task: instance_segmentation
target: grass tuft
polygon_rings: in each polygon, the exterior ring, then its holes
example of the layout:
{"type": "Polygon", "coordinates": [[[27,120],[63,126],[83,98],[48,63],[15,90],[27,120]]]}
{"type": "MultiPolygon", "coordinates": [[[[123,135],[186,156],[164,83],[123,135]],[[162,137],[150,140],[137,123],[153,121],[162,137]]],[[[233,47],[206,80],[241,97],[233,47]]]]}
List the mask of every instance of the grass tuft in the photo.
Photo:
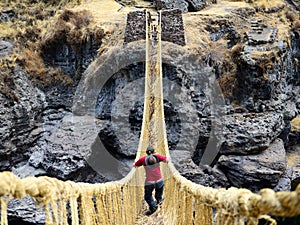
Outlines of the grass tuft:
{"type": "Polygon", "coordinates": [[[74,0],[64,0],[60,1],[54,0],[25,0],[21,2],[16,1],[0,2],[0,10],[11,10],[15,13],[13,17],[4,22],[0,23],[0,38],[8,41],[14,44],[16,49],[18,49],[18,55],[14,55],[14,62],[11,57],[2,59],[0,65],[0,76],[1,88],[0,92],[13,99],[17,99],[13,92],[14,87],[13,82],[6,82],[17,64],[23,67],[28,74],[31,81],[37,86],[41,88],[46,88],[56,84],[68,86],[72,84],[72,79],[65,74],[61,69],[53,67],[46,67],[42,57],[42,52],[54,46],[59,41],[63,42],[71,47],[76,51],[81,49],[84,43],[92,34],[96,37],[96,41],[100,46],[103,36],[105,35],[103,29],[99,27],[95,28],[91,26],[92,17],[90,13],[85,10],[78,12],[70,10],[65,10],[66,7],[71,8],[82,1],[74,0]],[[10,87],[13,90],[9,91],[10,87]]]}

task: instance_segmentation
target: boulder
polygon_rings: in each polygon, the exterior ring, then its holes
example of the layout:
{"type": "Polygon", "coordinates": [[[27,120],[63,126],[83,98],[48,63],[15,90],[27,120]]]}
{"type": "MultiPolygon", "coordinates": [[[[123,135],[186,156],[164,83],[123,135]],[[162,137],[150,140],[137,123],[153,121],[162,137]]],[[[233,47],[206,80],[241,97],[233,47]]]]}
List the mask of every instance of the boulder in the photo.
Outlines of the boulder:
{"type": "Polygon", "coordinates": [[[34,200],[29,197],[25,197],[20,200],[14,198],[9,201],[8,206],[7,213],[8,211],[8,218],[9,224],[21,224],[25,225],[26,224],[30,225],[32,224],[37,225],[41,225],[45,224],[46,218],[45,212],[35,204],[34,200]]]}
{"type": "Polygon", "coordinates": [[[224,173],[217,168],[212,168],[208,166],[198,167],[191,159],[191,154],[189,151],[179,150],[173,150],[175,151],[170,151],[171,159],[172,157],[172,162],[180,174],[189,180],[198,184],[205,186],[217,188],[224,188],[229,187],[229,183],[224,173]]]}
{"type": "Polygon", "coordinates": [[[183,12],[188,12],[188,7],[189,5],[187,1],[183,0],[156,0],[155,3],[156,9],[160,10],[169,9],[179,9],[183,12]]]}
{"type": "Polygon", "coordinates": [[[222,143],[220,147],[220,153],[225,155],[230,154],[242,155],[253,154],[263,151],[269,147],[271,142],[273,141],[280,135],[284,128],[284,123],[282,114],[275,113],[269,112],[271,113],[247,113],[235,114],[229,115],[224,117],[223,126],[223,139],[222,143]]]}
{"type": "Polygon", "coordinates": [[[258,154],[252,155],[241,156],[233,155],[221,156],[218,161],[218,164],[229,180],[233,186],[249,188],[253,191],[257,191],[262,188],[273,188],[277,185],[279,181],[286,169],[287,164],[286,161],[286,155],[282,139],[275,139],[268,148],[258,154]]]}
{"type": "MultiPolygon", "coordinates": [[[[68,112],[62,111],[57,114],[52,113],[45,115],[49,120],[45,122],[43,138],[37,142],[37,147],[33,149],[29,159],[29,165],[36,168],[38,170],[45,171],[48,176],[53,176],[60,179],[65,180],[92,182],[104,182],[108,180],[113,180],[119,178],[109,177],[104,178],[104,176],[99,169],[99,171],[95,171],[94,165],[89,160],[90,156],[99,150],[97,147],[95,151],[95,143],[98,139],[95,125],[95,121],[93,117],[86,116],[84,117],[77,117],[68,112]],[[60,119],[60,114],[63,114],[63,119],[57,121],[57,115],[60,119]]],[[[101,165],[105,154],[102,150],[98,156],[93,158],[93,159],[97,165],[101,165]]],[[[101,145],[96,145],[96,147],[101,145]]]]}
{"type": "Polygon", "coordinates": [[[155,2],[156,8],[160,10],[163,9],[179,9],[183,12],[193,12],[202,10],[206,5],[206,0],[156,0],[155,2]]]}
{"type": "Polygon", "coordinates": [[[199,11],[203,9],[204,7],[205,9],[206,4],[206,0],[186,0],[186,3],[187,1],[189,5],[188,10],[191,11],[199,11]]]}

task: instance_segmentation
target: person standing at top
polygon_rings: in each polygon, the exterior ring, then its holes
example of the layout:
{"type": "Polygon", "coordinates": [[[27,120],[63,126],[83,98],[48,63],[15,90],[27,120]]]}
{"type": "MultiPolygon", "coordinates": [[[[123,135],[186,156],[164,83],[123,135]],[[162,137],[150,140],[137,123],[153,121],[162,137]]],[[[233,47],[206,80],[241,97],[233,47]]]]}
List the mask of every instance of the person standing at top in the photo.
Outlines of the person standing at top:
{"type": "Polygon", "coordinates": [[[158,33],[157,26],[155,25],[153,25],[152,36],[152,45],[154,48],[154,42],[155,44],[158,40],[158,33]]]}
{"type": "Polygon", "coordinates": [[[160,155],[158,154],[154,154],[155,152],[153,147],[149,146],[146,150],[147,155],[142,157],[136,161],[133,165],[135,167],[144,166],[146,173],[146,178],[144,188],[144,199],[147,203],[149,206],[149,211],[146,213],[149,215],[153,213],[157,210],[158,204],[159,204],[163,201],[163,197],[164,181],[161,174],[159,162],[164,162],[168,163],[169,159],[165,156],[160,155]],[[155,190],[155,197],[156,203],[154,200],[152,195],[154,190],[155,190]]]}

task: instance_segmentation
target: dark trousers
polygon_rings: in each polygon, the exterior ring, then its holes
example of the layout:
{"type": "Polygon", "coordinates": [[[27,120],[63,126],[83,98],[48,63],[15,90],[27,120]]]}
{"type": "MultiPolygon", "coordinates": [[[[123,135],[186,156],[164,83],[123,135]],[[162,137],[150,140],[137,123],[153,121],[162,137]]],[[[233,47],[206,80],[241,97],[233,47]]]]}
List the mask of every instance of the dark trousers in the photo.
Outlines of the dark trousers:
{"type": "Polygon", "coordinates": [[[157,207],[157,202],[161,202],[162,200],[164,185],[164,181],[162,180],[159,181],[154,183],[145,183],[144,190],[144,198],[147,203],[149,206],[150,210],[156,207],[157,207]],[[156,203],[154,200],[152,194],[155,189],[155,197],[156,203]]]}

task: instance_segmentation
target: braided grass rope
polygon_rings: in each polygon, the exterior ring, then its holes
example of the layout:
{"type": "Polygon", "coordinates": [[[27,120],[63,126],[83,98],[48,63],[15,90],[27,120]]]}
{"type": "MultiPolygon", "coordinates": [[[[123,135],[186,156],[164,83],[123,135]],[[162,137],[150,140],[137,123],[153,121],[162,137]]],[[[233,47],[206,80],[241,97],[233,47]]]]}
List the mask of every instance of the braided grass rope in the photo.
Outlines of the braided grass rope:
{"type": "MultiPolygon", "coordinates": [[[[142,206],[143,192],[142,186],[132,184],[141,181],[137,181],[140,171],[136,170],[130,177],[126,177],[122,182],[111,182],[103,184],[92,184],[65,182],[53,178],[45,177],[30,177],[22,179],[18,178],[10,172],[0,172],[1,225],[8,225],[6,211],[8,200],[14,197],[19,199],[29,195],[44,207],[47,216],[47,220],[46,224],[57,225],[64,225],[68,224],[67,213],[69,209],[71,221],[70,224],[75,225],[83,224],[87,225],[106,224],[134,224],[142,206]]],[[[258,219],[263,218],[267,220],[272,224],[277,224],[269,215],[275,216],[288,217],[295,216],[300,214],[300,185],[294,192],[275,192],[270,189],[262,189],[257,195],[246,189],[231,188],[227,189],[215,189],[195,184],[182,177],[177,173],[173,173],[175,175],[166,180],[165,202],[162,206],[165,224],[214,224],[218,225],[235,224],[245,224],[250,225],[258,224],[258,219]]],[[[172,165],[167,168],[173,170],[172,165]]]]}

